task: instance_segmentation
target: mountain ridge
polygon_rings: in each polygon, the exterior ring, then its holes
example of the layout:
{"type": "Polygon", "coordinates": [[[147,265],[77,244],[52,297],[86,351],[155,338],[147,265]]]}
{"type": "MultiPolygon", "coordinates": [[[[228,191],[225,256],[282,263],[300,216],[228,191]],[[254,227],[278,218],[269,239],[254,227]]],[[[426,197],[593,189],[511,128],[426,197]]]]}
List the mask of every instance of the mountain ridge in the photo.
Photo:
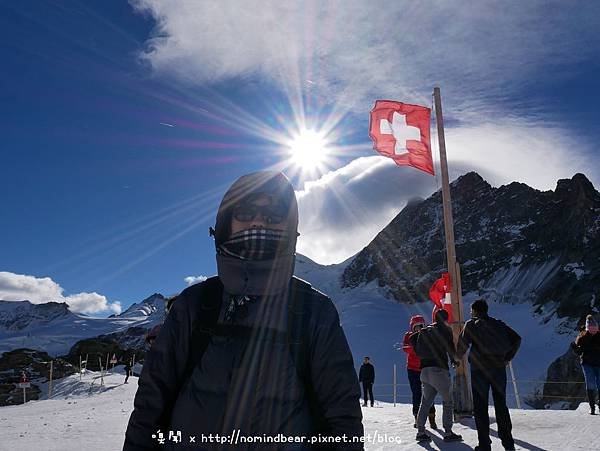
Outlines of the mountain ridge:
{"type": "MultiPolygon", "coordinates": [[[[499,297],[510,302],[531,302],[540,306],[548,305],[549,301],[556,303],[556,315],[565,318],[576,318],[589,305],[600,282],[600,194],[583,174],[576,174],[570,179],[559,179],[555,191],[540,191],[518,182],[494,188],[475,172],[460,177],[451,184],[457,259],[461,263],[463,292],[476,292],[481,296],[499,297]],[[525,274],[535,275],[537,283],[525,283],[525,274]],[[509,285],[512,279],[517,284],[513,290],[509,285]]],[[[424,302],[432,283],[446,267],[442,216],[441,195],[440,190],[420,203],[407,206],[379,233],[371,243],[355,256],[342,275],[342,287],[351,288],[374,281],[381,287],[387,287],[387,296],[403,303],[424,302]]]]}

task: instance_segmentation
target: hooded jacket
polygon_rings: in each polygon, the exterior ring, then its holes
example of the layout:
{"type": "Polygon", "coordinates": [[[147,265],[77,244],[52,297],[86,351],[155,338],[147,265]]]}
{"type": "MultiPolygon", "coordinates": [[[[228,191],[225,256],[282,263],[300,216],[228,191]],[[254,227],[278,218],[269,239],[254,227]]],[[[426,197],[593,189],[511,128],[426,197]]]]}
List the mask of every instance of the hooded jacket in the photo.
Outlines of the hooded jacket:
{"type": "Polygon", "coordinates": [[[193,450],[234,449],[298,450],[319,449],[363,450],[363,444],[340,443],[319,448],[296,444],[253,445],[240,442],[228,445],[201,442],[201,438],[210,434],[248,436],[285,436],[309,437],[317,433],[317,417],[321,431],[323,420],[327,436],[362,437],[364,433],[359,401],[360,390],[353,364],[353,359],[335,307],[328,297],[311,288],[303,296],[306,327],[306,372],[299,371],[290,353],[290,342],[278,338],[289,336],[290,293],[303,283],[292,278],[297,225],[297,208],[293,188],[282,174],[261,172],[242,177],[227,192],[219,209],[214,234],[216,247],[228,238],[232,207],[246,194],[259,191],[286,197],[289,207],[288,226],[293,235],[293,243],[282,257],[255,265],[250,261],[238,262],[233,258],[217,254],[218,276],[223,285],[222,298],[209,301],[222,305],[215,329],[248,332],[244,334],[224,333],[212,335],[200,361],[187,380],[183,380],[186,366],[194,350],[190,348],[193,320],[201,313],[201,284],[193,285],[182,292],[174,304],[152,348],[147,354],[126,435],[123,451],[136,451],[156,449],[193,450]],[[253,295],[244,313],[227,322],[224,317],[224,303],[230,295],[253,295]],[[182,443],[165,442],[161,447],[153,436],[159,428],[167,436],[169,430],[182,432],[182,443]],[[315,415],[315,404],[321,415],[315,415]],[[190,444],[190,436],[195,437],[195,442],[190,444]]]}
{"type": "Polygon", "coordinates": [[[584,330],[579,334],[574,343],[577,352],[580,356],[580,363],[583,365],[587,365],[600,367],[600,332],[593,334],[586,330],[584,330]]]}
{"type": "Polygon", "coordinates": [[[407,369],[420,372],[421,370],[421,362],[414,349],[410,342],[410,337],[415,333],[414,328],[417,324],[425,325],[424,317],[420,315],[416,315],[411,317],[409,324],[409,331],[405,333],[403,340],[403,345],[402,349],[407,355],[407,369]]]}
{"type": "Polygon", "coordinates": [[[298,233],[298,208],[294,190],[288,179],[281,173],[269,171],[250,173],[241,177],[231,186],[224,196],[218,210],[214,232],[215,244],[217,251],[216,255],[218,274],[228,293],[236,295],[264,295],[281,293],[288,285],[294,271],[295,251],[298,233]],[[262,194],[272,196],[282,201],[288,212],[286,224],[286,230],[291,236],[286,248],[279,250],[278,255],[274,259],[258,261],[237,259],[219,252],[219,247],[231,234],[232,213],[235,206],[250,196],[262,194]]]}

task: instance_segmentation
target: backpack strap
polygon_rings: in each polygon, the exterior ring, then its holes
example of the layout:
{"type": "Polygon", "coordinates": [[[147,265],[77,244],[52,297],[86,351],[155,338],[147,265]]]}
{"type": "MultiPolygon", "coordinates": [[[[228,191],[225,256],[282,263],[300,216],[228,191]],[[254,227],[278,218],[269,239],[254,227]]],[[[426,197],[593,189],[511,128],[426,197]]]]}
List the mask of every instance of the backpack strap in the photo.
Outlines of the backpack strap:
{"type": "MultiPolygon", "coordinates": [[[[200,286],[200,290],[195,296],[199,298],[200,307],[192,325],[192,330],[190,342],[190,355],[181,381],[185,383],[201,360],[208,346],[211,336],[227,336],[250,337],[255,329],[242,326],[217,324],[219,316],[223,303],[223,292],[224,288],[219,278],[215,276],[204,281],[200,286]]],[[[285,336],[281,337],[277,331],[266,329],[266,335],[272,340],[284,339],[287,343],[295,366],[302,381],[307,380],[308,366],[308,322],[304,320],[304,311],[309,302],[303,302],[307,296],[311,294],[311,285],[294,277],[290,286],[290,302],[288,306],[288,327],[285,336]]]]}
{"type": "Polygon", "coordinates": [[[219,278],[215,276],[208,279],[201,284],[198,295],[200,304],[197,315],[192,324],[192,331],[190,341],[190,350],[189,355],[184,373],[182,377],[182,383],[185,383],[190,377],[194,369],[200,362],[207,348],[214,330],[216,326],[223,302],[223,285],[219,278]]]}

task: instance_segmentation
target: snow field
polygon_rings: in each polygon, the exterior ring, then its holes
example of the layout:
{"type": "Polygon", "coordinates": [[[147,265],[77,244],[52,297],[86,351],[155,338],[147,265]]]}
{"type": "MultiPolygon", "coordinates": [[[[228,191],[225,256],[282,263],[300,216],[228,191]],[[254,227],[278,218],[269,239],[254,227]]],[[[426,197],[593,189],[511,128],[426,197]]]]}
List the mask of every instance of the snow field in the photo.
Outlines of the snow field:
{"type": "MultiPolygon", "coordinates": [[[[91,385],[92,380],[99,374],[90,372],[84,376],[80,383],[78,375],[69,376],[55,384],[53,398],[29,402],[24,405],[0,407],[0,428],[2,435],[0,442],[0,450],[13,451],[82,451],[117,451],[121,449],[137,386],[138,377],[130,377],[128,385],[123,384],[124,375],[116,373],[106,375],[104,388],[97,387],[98,379],[91,385]]],[[[582,404],[576,411],[542,410],[511,410],[513,430],[518,450],[586,450],[597,449],[600,416],[589,416],[587,404],[582,404]]],[[[464,419],[453,428],[456,433],[463,435],[464,443],[443,443],[441,430],[431,431],[433,440],[429,445],[418,445],[414,439],[416,434],[410,404],[394,404],[376,401],[375,407],[362,407],[366,440],[365,449],[370,451],[381,450],[417,450],[424,449],[464,450],[473,449],[477,442],[473,418],[464,419]]],[[[492,406],[490,410],[493,449],[502,449],[499,439],[495,435],[496,428],[492,406]]],[[[441,407],[437,407],[437,423],[441,426],[441,407]]]]}

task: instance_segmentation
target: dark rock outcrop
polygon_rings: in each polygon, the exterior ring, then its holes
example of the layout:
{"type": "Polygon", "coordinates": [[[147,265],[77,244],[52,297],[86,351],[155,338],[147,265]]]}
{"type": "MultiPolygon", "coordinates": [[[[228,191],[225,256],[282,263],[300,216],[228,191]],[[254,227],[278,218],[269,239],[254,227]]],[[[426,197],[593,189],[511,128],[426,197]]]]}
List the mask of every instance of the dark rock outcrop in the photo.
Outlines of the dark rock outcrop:
{"type": "Polygon", "coordinates": [[[549,366],[545,383],[541,389],[537,394],[526,399],[527,404],[535,408],[547,408],[553,406],[559,405],[564,408],[571,409],[576,409],[581,402],[585,402],[586,398],[586,393],[584,379],[579,358],[573,351],[569,349],[549,366]]]}
{"type": "Polygon", "coordinates": [[[39,399],[42,392],[39,385],[49,382],[50,372],[50,362],[53,361],[52,365],[53,377],[54,380],[62,378],[75,373],[77,369],[63,359],[59,358],[52,359],[47,353],[29,349],[22,348],[3,353],[0,359],[0,406],[19,404],[23,404],[23,390],[16,385],[20,382],[22,372],[25,372],[31,384],[30,388],[26,388],[26,400],[35,400],[39,399]]]}

